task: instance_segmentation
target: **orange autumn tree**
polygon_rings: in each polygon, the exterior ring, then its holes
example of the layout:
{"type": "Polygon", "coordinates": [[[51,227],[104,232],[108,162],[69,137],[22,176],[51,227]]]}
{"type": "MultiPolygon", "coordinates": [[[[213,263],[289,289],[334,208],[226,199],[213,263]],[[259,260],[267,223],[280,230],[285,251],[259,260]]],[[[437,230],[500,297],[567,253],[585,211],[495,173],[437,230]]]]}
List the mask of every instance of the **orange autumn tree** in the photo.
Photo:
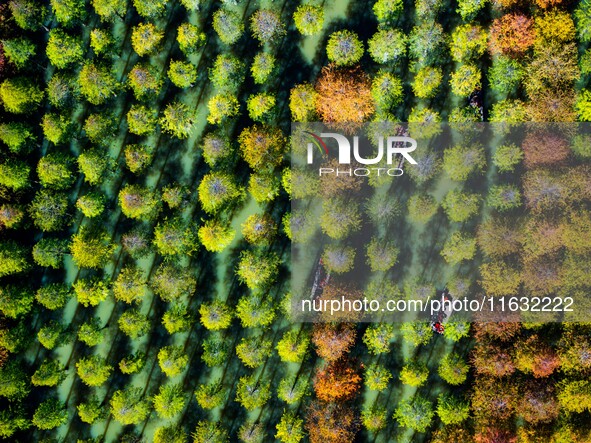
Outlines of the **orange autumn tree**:
{"type": "Polygon", "coordinates": [[[351,399],[358,392],[362,378],[349,360],[342,359],[337,361],[330,363],[324,367],[317,369],[314,383],[314,387],[316,395],[320,400],[329,401],[342,401],[351,399]]]}
{"type": "Polygon", "coordinates": [[[502,54],[514,57],[520,57],[534,44],[535,38],[535,31],[533,25],[533,21],[525,15],[514,13],[516,14],[507,14],[493,21],[490,30],[489,48],[492,54],[502,54]]]}
{"type": "Polygon", "coordinates": [[[339,324],[329,323],[317,323],[314,327],[312,341],[316,347],[316,351],[319,356],[330,362],[340,358],[351,349],[355,342],[356,336],[356,331],[352,324],[344,323],[339,324]]]}
{"type": "Polygon", "coordinates": [[[329,403],[313,401],[310,405],[307,411],[305,428],[308,431],[310,443],[349,443],[353,441],[359,426],[359,421],[351,407],[337,403],[329,403]]]}
{"type": "Polygon", "coordinates": [[[364,121],[374,113],[375,105],[371,92],[371,79],[359,68],[352,68],[340,69],[333,64],[323,67],[315,86],[318,95],[316,102],[316,110],[322,122],[332,124],[348,132],[352,132],[364,121]]]}

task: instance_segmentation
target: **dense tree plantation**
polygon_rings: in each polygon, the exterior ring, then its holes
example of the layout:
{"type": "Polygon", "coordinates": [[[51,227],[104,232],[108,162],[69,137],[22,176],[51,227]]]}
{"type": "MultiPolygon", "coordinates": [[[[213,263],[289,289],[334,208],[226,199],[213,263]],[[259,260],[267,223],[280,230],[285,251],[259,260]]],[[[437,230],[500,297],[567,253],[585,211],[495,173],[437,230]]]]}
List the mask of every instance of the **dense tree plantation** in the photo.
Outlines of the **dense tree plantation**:
{"type": "Polygon", "coordinates": [[[291,310],[290,245],[314,240],[318,232],[336,242],[322,250],[322,264],[333,276],[344,275],[361,260],[379,277],[357,292],[333,282],[325,287],[321,297],[428,299],[446,286],[455,297],[473,293],[495,296],[573,296],[578,309],[588,312],[591,268],[591,135],[575,135],[556,122],[591,122],[591,2],[559,0],[348,0],[314,1],[226,0],[7,0],[0,3],[0,437],[8,441],[62,442],[251,443],[282,442],[591,443],[591,326],[567,315],[557,321],[488,321],[485,313],[473,322],[449,321],[442,335],[434,334],[428,322],[366,323],[347,315],[311,324],[295,321],[291,310]],[[291,123],[318,121],[352,132],[364,122],[388,125],[410,121],[424,139],[438,132],[439,122],[470,129],[482,121],[495,123],[501,137],[515,124],[543,121],[520,140],[491,148],[468,137],[441,151],[432,145],[414,152],[419,163],[390,184],[375,177],[368,182],[377,194],[362,205],[347,204],[361,185],[359,179],[329,181],[290,166],[291,123]],[[359,251],[346,242],[366,219],[380,227],[359,251]],[[323,198],[321,215],[291,210],[290,199],[323,198]]]}

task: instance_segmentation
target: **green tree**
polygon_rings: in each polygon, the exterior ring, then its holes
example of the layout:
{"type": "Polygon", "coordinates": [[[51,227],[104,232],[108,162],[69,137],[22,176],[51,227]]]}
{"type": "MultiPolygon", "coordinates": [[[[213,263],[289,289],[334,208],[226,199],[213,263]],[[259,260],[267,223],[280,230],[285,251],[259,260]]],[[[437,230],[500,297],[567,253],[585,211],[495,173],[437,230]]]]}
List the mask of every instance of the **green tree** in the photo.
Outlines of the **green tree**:
{"type": "Polygon", "coordinates": [[[247,101],[247,108],[249,116],[252,120],[261,122],[269,119],[272,115],[272,111],[276,104],[276,99],[274,94],[266,93],[260,93],[256,94],[250,95],[247,101]]]}
{"type": "Polygon", "coordinates": [[[187,443],[188,438],[186,434],[183,429],[178,427],[178,426],[174,424],[167,426],[162,426],[155,429],[153,436],[153,443],[187,443]]]}
{"type": "Polygon", "coordinates": [[[105,335],[105,331],[101,326],[101,322],[99,318],[94,317],[79,326],[77,335],[79,341],[80,341],[91,347],[96,346],[103,342],[105,335]]]}
{"type": "Polygon", "coordinates": [[[386,426],[387,420],[387,412],[385,408],[373,407],[364,407],[361,413],[361,420],[364,426],[368,431],[373,432],[378,432],[386,426]]]}
{"type": "Polygon", "coordinates": [[[31,425],[30,420],[26,418],[23,411],[19,409],[10,407],[1,411],[0,412],[0,437],[5,438],[12,437],[16,432],[28,429],[31,425]]]}
{"type": "Polygon", "coordinates": [[[484,151],[482,147],[478,145],[466,146],[460,145],[456,145],[444,151],[443,168],[452,180],[461,182],[466,180],[471,174],[480,174],[485,170],[486,164],[486,160],[484,151]]]}
{"type": "Polygon", "coordinates": [[[78,78],[78,85],[81,93],[92,105],[99,105],[105,103],[111,96],[115,96],[119,87],[118,83],[109,70],[106,68],[98,66],[88,61],[81,69],[78,78]]]}
{"type": "Polygon", "coordinates": [[[176,138],[183,139],[188,138],[193,127],[194,123],[194,116],[188,106],[183,103],[177,101],[168,104],[164,110],[163,114],[159,122],[162,127],[163,131],[176,137],[176,138]]]}
{"type": "Polygon", "coordinates": [[[132,339],[138,338],[149,332],[151,325],[150,321],[147,316],[142,314],[139,309],[128,309],[119,317],[118,324],[119,328],[124,334],[132,339]]]}
{"type": "Polygon", "coordinates": [[[12,400],[21,399],[27,396],[30,390],[29,379],[26,373],[22,370],[21,365],[14,359],[0,367],[0,396],[12,400]]]}
{"type": "Polygon", "coordinates": [[[65,116],[53,113],[45,113],[42,119],[41,125],[45,138],[56,145],[61,144],[68,141],[71,125],[69,119],[65,116]]]}
{"type": "Polygon", "coordinates": [[[489,69],[488,74],[489,81],[492,88],[502,94],[508,94],[514,91],[519,85],[525,76],[525,69],[522,63],[514,59],[507,56],[502,56],[495,59],[491,68],[489,69]]]}
{"type": "Polygon", "coordinates": [[[417,432],[425,432],[431,424],[434,413],[431,402],[418,394],[413,397],[408,399],[401,400],[392,417],[399,422],[400,426],[409,428],[417,432]]]}
{"type": "Polygon", "coordinates": [[[126,164],[130,171],[135,174],[139,174],[149,167],[153,158],[153,151],[151,147],[144,145],[131,144],[126,146],[124,152],[126,164]]]}
{"type": "Polygon", "coordinates": [[[184,221],[179,216],[171,219],[166,219],[162,222],[158,223],[154,231],[154,244],[161,255],[165,256],[184,255],[188,255],[197,250],[197,242],[196,233],[193,225],[184,221]]]}
{"type": "Polygon", "coordinates": [[[402,337],[404,341],[409,343],[414,346],[425,345],[432,339],[433,333],[429,324],[425,322],[418,322],[417,321],[413,322],[403,323],[400,329],[402,334],[402,337]]]}
{"type": "Polygon", "coordinates": [[[302,419],[297,417],[292,411],[284,411],[279,422],[276,426],[277,432],[274,437],[284,443],[299,443],[304,438],[303,421],[302,419]]]}
{"type": "Polygon", "coordinates": [[[151,242],[149,239],[147,230],[142,227],[136,227],[121,235],[121,244],[123,248],[132,258],[137,259],[143,258],[151,252],[151,242]]]}
{"type": "Polygon", "coordinates": [[[209,173],[203,177],[199,185],[198,190],[199,200],[204,210],[209,213],[213,213],[217,212],[234,201],[235,202],[241,198],[244,194],[243,190],[237,186],[233,177],[227,174],[217,173],[209,173]]]}
{"type": "Polygon", "coordinates": [[[397,77],[386,71],[379,71],[377,75],[373,78],[371,90],[372,96],[377,106],[383,110],[387,110],[391,107],[400,103],[403,97],[403,90],[402,81],[397,77]]]}
{"type": "Polygon", "coordinates": [[[220,338],[218,334],[207,337],[202,344],[203,350],[202,359],[205,364],[210,367],[221,366],[225,362],[226,362],[229,356],[229,344],[220,338]]]}
{"type": "Polygon", "coordinates": [[[391,372],[385,367],[381,365],[377,364],[372,364],[366,367],[364,375],[365,379],[365,384],[368,389],[375,391],[384,391],[388,386],[389,382],[392,377],[391,372]]]}
{"type": "Polygon", "coordinates": [[[44,92],[28,78],[22,77],[15,77],[4,80],[0,86],[0,99],[3,103],[6,110],[11,113],[18,114],[28,114],[36,110],[40,104],[44,96],[44,92]]]}
{"type": "Polygon", "coordinates": [[[78,168],[84,175],[85,181],[91,185],[96,185],[100,183],[108,171],[110,164],[109,157],[101,154],[98,150],[92,150],[82,152],[78,157],[78,168]]]}
{"type": "Polygon", "coordinates": [[[116,18],[124,19],[126,13],[127,7],[127,0],[92,0],[92,5],[96,13],[101,19],[102,21],[109,22],[114,22],[116,18]]]}
{"type": "Polygon", "coordinates": [[[317,6],[300,4],[292,16],[297,29],[302,35],[309,36],[317,34],[322,30],[324,23],[324,12],[322,8],[317,6]]]}
{"type": "Polygon", "coordinates": [[[446,36],[442,27],[439,23],[428,20],[413,28],[409,37],[409,56],[421,65],[430,65],[437,64],[444,60],[444,53],[446,40],[446,36]]]}
{"type": "Polygon", "coordinates": [[[560,405],[565,411],[579,413],[591,410],[591,383],[587,380],[574,380],[570,381],[565,381],[561,384],[561,388],[558,394],[558,400],[560,405]]]}
{"type": "Polygon", "coordinates": [[[263,51],[256,54],[253,60],[251,67],[251,74],[254,80],[255,84],[262,84],[266,83],[269,79],[275,68],[276,60],[273,54],[263,51]]]}
{"type": "Polygon", "coordinates": [[[171,334],[188,330],[192,324],[191,317],[188,312],[186,305],[181,303],[173,303],[163,315],[162,323],[169,334],[171,334]]]}
{"type": "Polygon", "coordinates": [[[208,421],[199,421],[195,430],[192,435],[194,443],[227,443],[229,440],[227,431],[221,427],[219,423],[208,421]]]}
{"type": "Polygon", "coordinates": [[[113,291],[115,298],[128,304],[140,303],[143,299],[146,293],[147,285],[142,270],[136,266],[128,265],[122,268],[113,284],[113,291]]]}
{"type": "Polygon", "coordinates": [[[12,153],[24,153],[28,151],[35,140],[35,136],[30,126],[20,122],[9,122],[0,124],[0,140],[6,145],[12,153]]]}
{"type": "Polygon", "coordinates": [[[49,38],[46,49],[46,53],[50,63],[59,69],[63,69],[80,62],[84,55],[83,43],[82,43],[81,39],[71,36],[64,32],[59,28],[55,28],[50,31],[49,38]]]}
{"type": "Polygon", "coordinates": [[[377,31],[368,41],[368,51],[373,60],[377,63],[384,64],[398,64],[406,53],[407,37],[396,29],[386,28],[377,31]]]}
{"type": "Polygon", "coordinates": [[[68,342],[70,337],[66,332],[66,327],[62,324],[52,320],[40,328],[37,334],[37,337],[42,346],[50,350],[60,346],[64,345],[68,342]]]}
{"type": "Polygon", "coordinates": [[[184,352],[182,346],[167,346],[160,349],[158,353],[158,359],[159,365],[163,373],[168,377],[174,377],[182,373],[187,367],[189,360],[187,356],[184,352]]]}
{"type": "Polygon", "coordinates": [[[383,241],[376,237],[373,237],[366,247],[367,264],[369,265],[372,272],[381,271],[386,271],[392,268],[397,263],[400,250],[390,242],[383,241]]]}
{"type": "Polygon", "coordinates": [[[200,384],[196,390],[195,394],[197,402],[201,408],[206,409],[213,409],[221,405],[224,401],[226,393],[220,380],[215,380],[207,384],[200,384]]]}
{"type": "Polygon", "coordinates": [[[478,213],[481,200],[480,196],[476,194],[464,192],[459,189],[453,189],[446,194],[442,203],[442,206],[450,220],[454,222],[463,222],[467,220],[478,213]]]}
{"type": "Polygon", "coordinates": [[[303,332],[299,332],[295,330],[290,330],[283,334],[282,339],[277,343],[276,348],[282,361],[287,362],[301,363],[306,355],[310,340],[307,334],[303,332]]]}
{"type": "Polygon", "coordinates": [[[57,269],[61,268],[63,265],[63,256],[68,253],[68,240],[44,237],[33,247],[32,255],[35,263],[41,266],[57,269]]]}
{"type": "Polygon", "coordinates": [[[474,256],[476,252],[476,240],[474,237],[468,236],[456,230],[445,243],[440,253],[447,263],[454,265],[466,260],[471,260],[474,256]]]}
{"type": "Polygon", "coordinates": [[[209,71],[209,79],[215,87],[223,91],[233,91],[244,81],[244,64],[236,57],[230,54],[219,54],[216,58],[212,67],[209,71]]]}
{"type": "Polygon", "coordinates": [[[255,422],[250,419],[242,424],[238,432],[238,436],[241,442],[246,443],[262,443],[265,438],[265,431],[263,423],[259,422],[255,422]]]}
{"type": "Polygon", "coordinates": [[[55,72],[47,85],[46,91],[49,102],[54,106],[58,108],[66,108],[72,105],[78,97],[78,91],[77,91],[75,78],[70,74],[64,74],[57,72],[55,72]]]}
{"type": "Polygon", "coordinates": [[[96,55],[108,54],[112,51],[115,42],[112,36],[108,31],[101,29],[96,28],[92,30],[90,34],[90,45],[92,49],[96,55]]]}
{"type": "Polygon", "coordinates": [[[229,118],[235,117],[239,115],[239,103],[235,95],[228,93],[213,95],[208,102],[209,116],[208,114],[207,121],[211,124],[219,124],[229,118]]]}
{"type": "Polygon", "coordinates": [[[233,315],[232,310],[222,301],[216,300],[210,303],[202,303],[199,309],[200,319],[202,324],[206,329],[215,331],[226,329],[230,326],[233,315]]]}
{"type": "Polygon", "coordinates": [[[60,230],[67,223],[68,209],[68,202],[66,194],[53,192],[48,190],[42,189],[37,192],[29,208],[29,211],[36,227],[46,232],[60,230]]]}
{"type": "Polygon", "coordinates": [[[355,249],[351,247],[344,247],[337,245],[326,245],[322,254],[322,260],[325,267],[328,271],[337,274],[345,273],[351,270],[353,266],[355,257],[355,249]]]}
{"type": "Polygon", "coordinates": [[[456,10],[460,15],[464,21],[472,21],[476,16],[480,10],[486,6],[486,0],[458,0],[458,7],[456,10]]]}
{"type": "Polygon", "coordinates": [[[157,193],[139,185],[131,185],[127,184],[119,191],[119,201],[123,214],[132,219],[153,219],[157,214],[161,206],[157,193]]]}
{"type": "Polygon", "coordinates": [[[424,194],[420,193],[414,195],[409,198],[407,207],[410,220],[421,223],[426,223],[437,213],[438,205],[434,197],[429,194],[424,194]]]}
{"type": "Polygon", "coordinates": [[[129,132],[138,135],[149,135],[155,131],[157,123],[157,113],[151,108],[141,105],[133,104],[127,114],[127,120],[129,132]]]}
{"type": "Polygon", "coordinates": [[[279,258],[273,253],[265,255],[257,252],[247,251],[243,251],[240,256],[240,260],[236,272],[238,279],[251,289],[260,288],[272,283],[278,272],[279,258]]]}
{"type": "Polygon", "coordinates": [[[390,344],[393,340],[395,335],[393,326],[388,323],[371,324],[366,330],[363,337],[363,341],[371,354],[377,355],[390,352],[390,344]]]}
{"type": "Polygon", "coordinates": [[[83,0],[50,0],[50,4],[55,16],[56,20],[64,26],[66,27],[70,27],[82,21],[86,18],[85,1],[83,0]]]}
{"type": "Polygon", "coordinates": [[[396,20],[400,16],[403,11],[403,4],[402,0],[377,0],[374,4],[372,9],[379,23],[387,23],[396,20]]]}
{"type": "Polygon", "coordinates": [[[252,169],[258,170],[265,169],[270,169],[280,164],[283,159],[283,155],[285,151],[286,141],[280,129],[273,127],[262,125],[255,125],[244,129],[241,133],[238,139],[242,156],[252,169]]]}
{"type": "Polygon", "coordinates": [[[131,425],[143,422],[148,416],[150,409],[150,405],[149,400],[143,398],[142,389],[133,386],[129,386],[123,390],[119,390],[114,393],[110,401],[111,413],[116,421],[124,425],[131,425]]]}
{"type": "Polygon", "coordinates": [[[497,167],[499,172],[512,172],[516,167],[524,158],[524,154],[521,148],[514,144],[508,144],[506,145],[502,145],[497,148],[493,156],[492,163],[497,167]]]}
{"type": "Polygon", "coordinates": [[[290,92],[290,101],[289,106],[293,120],[298,122],[305,121],[312,121],[316,113],[316,102],[319,95],[311,84],[306,83],[304,84],[300,84],[293,87],[290,92]]]}
{"type": "Polygon", "coordinates": [[[62,365],[57,360],[45,359],[31,377],[31,383],[36,386],[46,386],[50,387],[57,386],[66,378],[66,374],[62,365]]]}
{"type": "Polygon", "coordinates": [[[28,257],[29,255],[29,249],[11,240],[7,240],[5,241],[0,241],[0,277],[21,273],[29,269],[30,265],[28,257]]]}
{"type": "Polygon", "coordinates": [[[20,69],[26,66],[28,61],[36,55],[36,45],[27,38],[23,37],[15,38],[2,40],[2,46],[5,55],[11,63],[20,69]]]}
{"type": "Polygon", "coordinates": [[[440,361],[438,371],[439,376],[445,381],[451,385],[460,385],[466,380],[469,369],[468,365],[458,354],[450,353],[444,356],[440,361]]]}
{"type": "Polygon", "coordinates": [[[286,31],[279,14],[271,10],[265,9],[259,9],[250,17],[250,27],[253,37],[259,40],[262,45],[278,41],[284,35],[286,31]]]}
{"type": "Polygon", "coordinates": [[[149,64],[141,63],[137,63],[130,71],[127,78],[127,86],[133,91],[135,98],[140,99],[147,98],[156,96],[159,92],[162,85],[162,81],[158,72],[155,67],[149,64]]]}
{"type": "Polygon", "coordinates": [[[79,197],[76,203],[76,206],[86,217],[91,218],[96,217],[102,214],[105,208],[105,202],[106,198],[103,194],[96,192],[92,192],[79,197]]]}
{"type": "Polygon", "coordinates": [[[458,425],[469,418],[470,414],[470,407],[469,403],[462,400],[457,397],[447,394],[440,394],[438,398],[437,409],[437,414],[444,425],[458,425]]]}
{"type": "Polygon", "coordinates": [[[171,60],[168,72],[168,76],[173,84],[180,88],[185,88],[192,87],[194,82],[197,80],[197,69],[194,65],[189,62],[171,60]]]}
{"type": "Polygon", "coordinates": [[[205,247],[205,249],[211,252],[221,252],[230,245],[235,237],[235,230],[230,226],[216,220],[207,220],[204,225],[199,228],[198,233],[199,242],[205,247]]]}
{"type": "Polygon", "coordinates": [[[330,36],[326,46],[327,54],[329,61],[333,62],[338,66],[349,66],[358,62],[364,54],[364,48],[363,44],[359,39],[356,33],[348,30],[339,31],[333,32],[330,36]]]}
{"type": "Polygon", "coordinates": [[[436,95],[441,84],[443,77],[441,68],[429,66],[421,68],[416,74],[412,86],[414,94],[420,98],[431,98],[436,95]]]}
{"type": "Polygon", "coordinates": [[[489,194],[487,200],[489,206],[501,212],[506,211],[520,207],[522,204],[521,192],[515,185],[499,185],[498,186],[494,186],[489,189],[489,194]]]}
{"type": "Polygon", "coordinates": [[[236,347],[236,353],[238,357],[244,365],[250,368],[256,368],[262,366],[272,353],[272,340],[264,340],[263,336],[253,336],[249,337],[243,337],[240,342],[236,347]]]}
{"type": "Polygon", "coordinates": [[[320,226],[323,232],[332,239],[337,240],[346,238],[350,234],[360,229],[361,225],[361,217],[357,206],[348,202],[341,198],[330,198],[323,201],[322,206],[322,213],[320,219],[320,226]]]}
{"type": "Polygon", "coordinates": [[[46,155],[39,160],[37,167],[37,174],[42,185],[47,188],[59,190],[68,189],[73,183],[75,178],[73,172],[74,158],[66,154],[61,153],[51,153],[46,155]]]}
{"type": "Polygon", "coordinates": [[[267,402],[270,397],[270,386],[262,380],[259,380],[256,374],[250,374],[252,375],[240,377],[237,388],[236,401],[240,403],[243,407],[249,411],[262,407],[267,402]]]}
{"type": "Polygon", "coordinates": [[[113,367],[107,363],[107,360],[97,355],[92,355],[79,359],[76,365],[77,374],[84,383],[89,386],[100,386],[104,384],[110,376],[113,370],[113,367]]]}
{"type": "Polygon", "coordinates": [[[0,185],[1,185],[16,191],[20,190],[28,186],[29,180],[30,167],[24,162],[17,160],[8,160],[1,164],[0,165],[0,185]]]}
{"type": "Polygon", "coordinates": [[[20,205],[2,204],[0,207],[0,226],[9,229],[13,229],[19,227],[19,226],[23,220],[25,215],[24,211],[20,205]]]}
{"type": "Polygon", "coordinates": [[[110,292],[108,285],[104,281],[97,278],[90,278],[88,279],[78,279],[73,285],[74,292],[79,303],[86,307],[91,306],[97,306],[109,296],[110,292]]]}
{"type": "Polygon", "coordinates": [[[276,234],[277,230],[277,225],[269,215],[265,214],[253,214],[246,219],[241,226],[243,236],[247,242],[258,245],[266,245],[270,243],[276,234]]]}
{"type": "Polygon", "coordinates": [[[173,384],[161,385],[158,394],[155,395],[152,400],[154,404],[154,408],[159,417],[163,419],[172,419],[182,412],[186,402],[183,390],[181,384],[173,384]]]}
{"type": "Polygon", "coordinates": [[[181,24],[177,29],[177,41],[182,52],[187,55],[192,53],[205,44],[206,38],[205,33],[200,30],[200,28],[190,23],[186,22],[181,24]]]}
{"type": "Polygon", "coordinates": [[[280,187],[279,181],[275,175],[262,173],[254,173],[249,176],[248,193],[259,203],[264,203],[269,202],[275,199],[279,193],[280,187]]]}
{"type": "Polygon", "coordinates": [[[67,423],[68,419],[68,413],[63,403],[56,399],[50,398],[41,403],[34,412],[32,419],[33,425],[42,430],[48,430],[53,429],[67,423]]]}
{"type": "Polygon", "coordinates": [[[213,27],[221,41],[226,44],[231,45],[235,43],[242,35],[244,31],[244,25],[240,16],[236,12],[225,9],[218,9],[213,16],[213,27]]]}
{"type": "Polygon", "coordinates": [[[260,292],[256,291],[248,295],[243,296],[239,300],[236,307],[236,315],[240,320],[242,326],[247,328],[252,327],[265,327],[270,325],[273,321],[275,317],[275,310],[273,302],[269,297],[260,292]]]}
{"type": "Polygon", "coordinates": [[[98,421],[106,418],[107,413],[96,395],[91,395],[86,402],[80,403],[77,407],[78,414],[81,420],[85,423],[92,424],[98,421]]]}
{"type": "Polygon", "coordinates": [[[86,119],[83,128],[88,139],[94,143],[105,146],[108,145],[113,136],[115,128],[115,122],[112,116],[107,113],[92,113],[86,119]]]}
{"type": "Polygon", "coordinates": [[[480,90],[482,85],[481,80],[481,73],[479,68],[473,64],[464,64],[457,69],[456,71],[452,73],[450,81],[451,89],[453,93],[459,96],[468,97],[475,91],[480,90]]]}
{"type": "Polygon", "coordinates": [[[50,283],[38,289],[35,295],[35,299],[44,307],[50,310],[56,310],[64,307],[72,295],[69,287],[64,283],[50,283]]]}
{"type": "Polygon", "coordinates": [[[133,4],[137,11],[140,16],[147,19],[151,19],[156,18],[163,15],[169,0],[132,0],[133,4]]]}
{"type": "Polygon", "coordinates": [[[5,317],[14,319],[24,315],[30,312],[32,308],[34,295],[30,289],[24,286],[10,285],[0,287],[0,311],[5,317]]]}
{"type": "Polygon", "coordinates": [[[487,48],[487,40],[488,38],[486,30],[477,25],[469,24],[464,24],[455,28],[452,34],[450,45],[450,52],[453,60],[462,63],[476,59],[483,55],[487,48]]]}
{"type": "Polygon", "coordinates": [[[425,363],[421,361],[416,360],[412,360],[404,365],[400,373],[399,377],[402,383],[414,387],[419,387],[425,384],[428,378],[429,371],[425,363]]]}
{"type": "Polygon", "coordinates": [[[72,237],[72,241],[70,247],[70,251],[73,261],[78,267],[85,268],[103,268],[110,259],[116,247],[110,241],[110,235],[100,229],[90,229],[84,226],[72,237]]]}
{"type": "Polygon", "coordinates": [[[196,281],[190,268],[188,268],[162,263],[156,270],[153,275],[151,281],[151,287],[155,294],[159,296],[164,301],[174,301],[185,295],[190,296],[195,289],[196,281]]]}
{"type": "Polygon", "coordinates": [[[119,363],[119,368],[123,374],[133,374],[139,372],[144,366],[146,362],[145,354],[141,352],[124,357],[119,363]]]}
{"type": "Polygon", "coordinates": [[[42,25],[46,10],[44,5],[37,4],[31,0],[9,0],[8,6],[17,25],[24,30],[35,31],[42,25]]]}
{"type": "Polygon", "coordinates": [[[308,392],[309,383],[307,379],[303,377],[291,376],[286,376],[281,380],[277,389],[278,398],[290,405],[297,404],[308,392]]]}

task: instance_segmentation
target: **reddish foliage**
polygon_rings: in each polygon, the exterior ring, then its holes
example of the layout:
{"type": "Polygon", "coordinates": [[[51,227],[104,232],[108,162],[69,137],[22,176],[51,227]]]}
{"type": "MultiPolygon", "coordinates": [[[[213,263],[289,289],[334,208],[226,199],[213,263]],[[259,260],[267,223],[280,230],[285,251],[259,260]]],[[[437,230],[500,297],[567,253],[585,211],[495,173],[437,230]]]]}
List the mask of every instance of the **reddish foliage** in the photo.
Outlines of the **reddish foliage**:
{"type": "Polygon", "coordinates": [[[555,391],[552,385],[544,381],[545,382],[529,382],[522,396],[516,406],[516,412],[526,421],[533,424],[550,422],[557,418],[559,414],[559,406],[555,396],[555,391]]]}
{"type": "Polygon", "coordinates": [[[540,339],[536,334],[524,341],[517,341],[515,345],[516,365],[519,370],[528,373],[532,373],[534,377],[539,378],[547,377],[560,367],[560,360],[556,351],[540,339]]]}
{"type": "Polygon", "coordinates": [[[474,348],[471,359],[477,373],[483,375],[495,377],[502,377],[510,375],[515,372],[515,366],[508,351],[500,346],[490,342],[483,342],[485,343],[480,343],[474,348]]]}
{"type": "Polygon", "coordinates": [[[481,342],[490,340],[491,338],[498,339],[502,341],[510,341],[521,328],[521,324],[514,322],[480,322],[474,324],[474,335],[477,341],[481,342]]]}
{"type": "Polygon", "coordinates": [[[533,20],[524,15],[515,13],[516,14],[507,14],[493,21],[490,30],[490,35],[489,48],[492,54],[502,54],[514,57],[522,56],[529,48],[533,46],[535,39],[535,33],[533,25],[533,20]]]}
{"type": "Polygon", "coordinates": [[[310,443],[351,443],[354,439],[359,427],[358,420],[353,410],[349,407],[342,404],[314,401],[310,405],[307,411],[305,426],[309,434],[310,443]]]}
{"type": "Polygon", "coordinates": [[[476,443],[517,443],[517,438],[514,433],[505,429],[496,428],[491,426],[479,430],[476,434],[474,438],[476,443]]]}
{"type": "Polygon", "coordinates": [[[322,368],[317,369],[314,383],[315,393],[320,400],[329,401],[339,401],[348,400],[355,396],[359,389],[362,379],[355,368],[353,367],[353,363],[347,360],[342,359],[337,361],[333,362],[322,368]]]}
{"type": "Polygon", "coordinates": [[[526,167],[530,169],[543,165],[559,165],[564,163],[569,156],[570,150],[568,141],[563,137],[559,135],[547,132],[532,132],[527,135],[523,141],[522,146],[525,156],[524,162],[526,167]]]}

